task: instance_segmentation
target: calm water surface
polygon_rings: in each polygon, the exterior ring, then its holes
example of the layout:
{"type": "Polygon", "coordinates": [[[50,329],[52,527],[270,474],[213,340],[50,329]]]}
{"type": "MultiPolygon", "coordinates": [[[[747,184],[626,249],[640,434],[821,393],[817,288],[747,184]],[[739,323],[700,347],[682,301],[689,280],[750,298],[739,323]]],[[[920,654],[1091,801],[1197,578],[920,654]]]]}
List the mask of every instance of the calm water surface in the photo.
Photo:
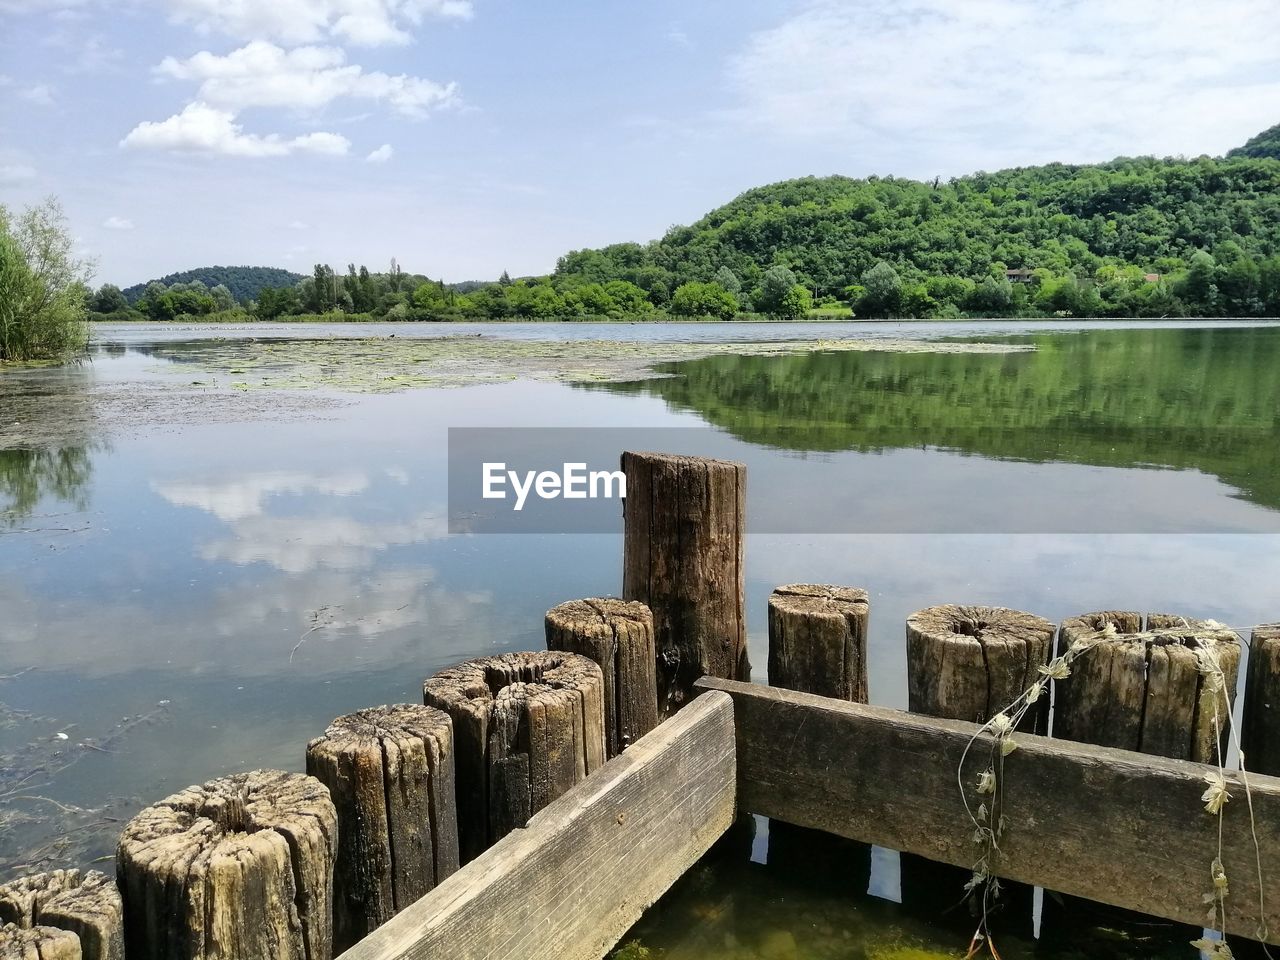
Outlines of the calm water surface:
{"type": "MultiPolygon", "coordinates": [[[[1036,352],[1007,354],[820,353],[785,357],[718,356],[665,366],[662,379],[584,386],[523,381],[372,396],[309,394],[315,416],[118,429],[91,441],[0,451],[0,720],[0,873],[42,854],[83,863],[109,853],[117,827],[101,824],[195,781],[250,767],[302,768],[304,744],[336,715],[376,703],[418,700],[423,677],[466,656],[541,646],[543,612],[560,601],[620,590],[621,535],[447,535],[445,440],[447,426],[713,427],[718,454],[737,457],[798,516],[815,490],[846,511],[838,528],[868,533],[824,535],[822,522],[748,540],[749,642],[757,679],[765,679],[765,600],[774,585],[801,580],[861,585],[872,592],[871,693],[875,703],[905,705],[904,617],[936,602],[994,603],[1027,609],[1055,619],[1098,608],[1168,609],[1245,628],[1280,616],[1280,326],[1016,325],[994,324],[459,325],[224,328],[225,337],[434,336],[464,332],[511,338],[705,339],[971,337],[1035,343],[1036,352]],[[149,718],[113,737],[122,720],[149,718]]],[[[68,379],[88,385],[176,375],[147,345],[209,336],[209,330],[137,327],[107,329],[92,363],[76,370],[0,374],[0,422],[8,398],[68,379]]],[[[736,880],[706,880],[721,903],[754,904],[749,870],[736,880]]],[[[797,956],[882,956],[811,948],[797,956]]],[[[850,920],[823,919],[838,941],[850,920]]],[[[751,517],[780,506],[752,501],[751,517]]]]}

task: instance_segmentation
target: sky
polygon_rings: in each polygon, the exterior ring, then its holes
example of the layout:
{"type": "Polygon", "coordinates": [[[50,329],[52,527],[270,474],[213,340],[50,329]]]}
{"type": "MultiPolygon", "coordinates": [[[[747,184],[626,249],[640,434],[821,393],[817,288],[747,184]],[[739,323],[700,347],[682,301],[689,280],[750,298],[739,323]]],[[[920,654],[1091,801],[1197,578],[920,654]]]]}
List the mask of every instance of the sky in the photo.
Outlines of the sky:
{"type": "Polygon", "coordinates": [[[188,268],[217,264],[280,266],[308,273],[316,262],[385,269],[394,256],[404,269],[452,281],[549,272],[568,250],[657,238],[757,185],[807,175],[940,177],[1053,161],[1089,163],[1124,155],[1218,155],[1280,120],[1280,0],[699,0],[49,0],[0,0],[0,204],[16,209],[52,194],[61,198],[81,255],[97,259],[97,281],[127,285],[188,268]]]}

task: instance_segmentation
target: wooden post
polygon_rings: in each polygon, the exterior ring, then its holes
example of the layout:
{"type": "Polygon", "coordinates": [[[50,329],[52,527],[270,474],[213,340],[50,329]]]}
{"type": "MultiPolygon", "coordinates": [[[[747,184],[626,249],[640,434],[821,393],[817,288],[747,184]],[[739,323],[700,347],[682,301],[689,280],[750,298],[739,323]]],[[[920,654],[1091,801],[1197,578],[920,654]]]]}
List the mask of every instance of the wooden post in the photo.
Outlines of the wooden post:
{"type": "Polygon", "coordinates": [[[706,854],[734,820],[736,788],[735,734],[732,705],[724,695],[701,695],[685,710],[534,816],[526,829],[516,831],[344,955],[343,960],[600,960],[631,930],[645,911],[706,854]]]}
{"type": "Polygon", "coordinates": [[[512,830],[523,827],[531,816],[605,763],[604,704],[603,676],[599,667],[587,658],[569,652],[509,653],[472,660],[440,672],[424,683],[425,704],[447,712],[453,720],[455,738],[460,851],[463,864],[471,861],[512,830]]]}
{"type": "Polygon", "coordinates": [[[73,869],[52,871],[22,878],[0,887],[0,924],[9,924],[0,935],[0,958],[38,956],[44,958],[78,957],[84,960],[124,960],[123,921],[122,901],[114,880],[97,871],[85,873],[73,869]]]}
{"type": "Polygon", "coordinates": [[[1242,744],[1247,770],[1280,777],[1280,623],[1256,627],[1252,633],[1248,666],[1242,735],[1242,744]]]}
{"type": "Polygon", "coordinates": [[[275,771],[253,771],[190,787],[141,812],[126,827],[119,842],[116,861],[125,914],[125,940],[129,960],[224,960],[228,958],[270,957],[274,960],[327,960],[331,955],[331,900],[337,819],[327,788],[312,777],[275,771]]]}
{"type": "MultiPolygon", "coordinates": [[[[936,718],[984,723],[1010,706],[1040,675],[1037,668],[1049,662],[1055,631],[1053,623],[1031,613],[1001,607],[941,605],[913,613],[906,622],[909,711],[936,718]]],[[[957,902],[972,873],[904,852],[901,856],[901,887],[904,909],[935,915],[938,902],[957,902]]],[[[1033,892],[1029,885],[1005,883],[999,927],[1025,934],[1031,929],[1033,892]]],[[[1047,726],[1047,696],[1027,712],[1018,729],[1042,734],[1047,726]]]]}
{"type": "Polygon", "coordinates": [[[20,927],[14,924],[4,924],[0,929],[0,960],[82,960],[83,956],[79,939],[71,932],[50,926],[20,927]]]}
{"type": "Polygon", "coordinates": [[[667,718],[689,700],[694,682],[702,675],[747,680],[750,672],[746,643],[743,562],[745,515],[745,466],[740,463],[665,454],[625,452],[620,461],[628,483],[624,512],[624,598],[647,604],[653,613],[658,660],[657,684],[660,715],[667,718]]]}
{"type": "Polygon", "coordinates": [[[1064,620],[1059,635],[1060,652],[1079,640],[1094,641],[1092,648],[1075,660],[1071,677],[1054,684],[1054,737],[1205,763],[1216,762],[1219,743],[1224,741],[1239,669],[1240,645],[1234,633],[1217,625],[1167,614],[1149,614],[1144,631],[1142,615],[1131,611],[1104,611],[1064,620]],[[1199,668],[1196,650],[1203,645],[1215,654],[1225,676],[1225,693],[1216,696],[1199,668]]]}
{"type": "Polygon", "coordinates": [[[822,585],[794,584],[774,589],[768,603],[769,654],[768,668],[770,685],[861,703],[868,700],[867,659],[867,629],[869,606],[867,591],[857,588],[822,585]]]}
{"type": "MultiPolygon", "coordinates": [[[[910,712],[934,717],[984,723],[1011,704],[1039,677],[1038,668],[1049,661],[1055,629],[1049,621],[1029,613],[998,607],[945,605],[928,608],[911,615],[907,621],[908,690],[910,712]]],[[[1027,732],[1045,732],[1047,710],[1029,709],[1020,728],[1027,732]]],[[[1048,697],[1041,702],[1047,707],[1048,697]]]]}
{"type": "Polygon", "coordinates": [[[334,950],[346,949],[434,888],[459,867],[452,724],[447,713],[422,705],[396,705],[369,709],[336,719],[323,736],[310,742],[307,749],[307,772],[328,787],[338,816],[338,842],[334,880],[334,950]]]}
{"type": "MultiPolygon", "coordinates": [[[[1143,615],[1136,611],[1100,611],[1065,620],[1059,630],[1059,655],[1079,640],[1093,645],[1073,662],[1071,677],[1055,682],[1053,737],[1177,759],[1215,763],[1219,742],[1225,744],[1228,717],[1237,679],[1240,651],[1236,635],[1212,624],[1168,614],[1143,615]],[[1226,692],[1217,704],[1220,727],[1214,730],[1215,697],[1199,667],[1195,650],[1201,641],[1212,646],[1226,677],[1226,692]]],[[[1046,901],[1041,928],[1051,938],[1100,926],[1123,930],[1153,929],[1151,917],[1089,903],[1069,895],[1046,901]]]]}
{"type": "Polygon", "coordinates": [[[606,745],[608,757],[616,756],[657,725],[656,658],[652,613],[644,604],[613,599],[588,599],[564,603],[549,611],[544,622],[548,649],[585,655],[601,668],[603,675],[606,745]]]}

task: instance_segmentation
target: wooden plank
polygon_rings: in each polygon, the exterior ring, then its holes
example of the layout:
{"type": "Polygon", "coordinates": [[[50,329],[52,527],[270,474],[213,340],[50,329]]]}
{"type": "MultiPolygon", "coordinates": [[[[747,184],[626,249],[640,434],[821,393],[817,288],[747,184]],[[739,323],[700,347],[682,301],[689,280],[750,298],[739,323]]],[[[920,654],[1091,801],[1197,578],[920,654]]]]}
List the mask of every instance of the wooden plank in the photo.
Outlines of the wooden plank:
{"type": "MultiPolygon", "coordinates": [[[[1013,880],[1186,923],[1204,923],[1211,862],[1217,854],[1217,819],[1206,813],[1201,799],[1209,766],[1019,733],[1016,750],[1005,759],[1004,836],[999,874],[1013,880]]],[[[745,811],[961,866],[969,866],[977,856],[957,785],[957,767],[976,726],[962,721],[941,720],[774,688],[705,678],[697,688],[733,695],[738,745],[739,803],[745,811]]],[[[1228,774],[1230,794],[1223,828],[1223,859],[1231,890],[1227,903],[1228,933],[1254,938],[1258,929],[1258,879],[1244,790],[1236,775],[1228,774]]],[[[1250,776],[1258,836],[1269,894],[1266,920],[1271,942],[1280,942],[1280,883],[1274,873],[1280,863],[1280,778],[1250,776]]],[[[977,780],[985,750],[972,750],[962,778],[967,785],[977,780]]]]}
{"type": "Polygon", "coordinates": [[[706,694],[534,816],[526,829],[515,831],[341,957],[348,960],[599,960],[643,914],[727,829],[734,819],[736,774],[733,707],[728,695],[706,694]]]}

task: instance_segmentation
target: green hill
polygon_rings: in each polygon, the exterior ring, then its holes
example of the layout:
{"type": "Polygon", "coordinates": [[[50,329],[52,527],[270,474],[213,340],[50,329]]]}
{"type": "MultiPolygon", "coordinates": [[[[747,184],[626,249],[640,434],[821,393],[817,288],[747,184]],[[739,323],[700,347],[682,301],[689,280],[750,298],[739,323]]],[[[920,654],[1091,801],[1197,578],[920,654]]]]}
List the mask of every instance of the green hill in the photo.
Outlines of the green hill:
{"type": "Polygon", "coordinates": [[[1229,152],[1228,157],[1270,158],[1280,160],[1280,124],[1261,133],[1247,141],[1244,145],[1229,152]]]}
{"type": "Polygon", "coordinates": [[[728,280],[750,296],[771,267],[787,267],[817,298],[851,302],[858,313],[870,316],[945,316],[963,313],[1149,316],[1176,315],[1276,315],[1280,310],[1280,166],[1276,157],[1280,128],[1274,128],[1226,158],[1167,159],[1125,158],[1093,166],[1054,164],[926,182],[890,177],[807,177],[750,190],[691,225],[673,228],[659,241],[571,252],[560,260],[555,277],[559,284],[632,280],[660,303],[683,283],[728,280]]]}
{"type": "MultiPolygon", "coordinates": [[[[200,281],[210,288],[220,285],[225,286],[239,303],[257,299],[261,289],[268,288],[292,287],[303,279],[302,275],[279,268],[243,266],[211,266],[174,273],[157,279],[167,287],[177,283],[189,283],[200,281]]],[[[153,280],[126,288],[123,293],[131,306],[143,297],[149,283],[158,282],[153,280]]]]}

